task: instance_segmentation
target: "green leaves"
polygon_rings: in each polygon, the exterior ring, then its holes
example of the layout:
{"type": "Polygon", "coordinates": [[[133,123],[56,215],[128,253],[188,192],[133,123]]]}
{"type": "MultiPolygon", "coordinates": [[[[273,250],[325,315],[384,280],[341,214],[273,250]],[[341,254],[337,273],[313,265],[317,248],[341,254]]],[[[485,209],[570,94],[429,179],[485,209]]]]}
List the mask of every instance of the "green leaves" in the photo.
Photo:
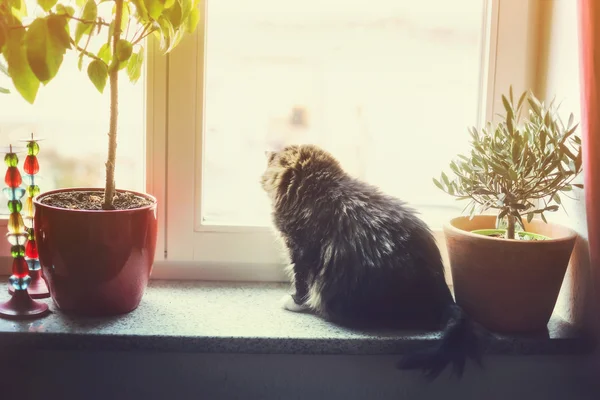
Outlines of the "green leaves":
{"type": "Polygon", "coordinates": [[[144,4],[148,10],[149,18],[158,29],[154,30],[155,34],[160,41],[160,48],[164,53],[168,53],[178,45],[182,39],[185,33],[193,33],[197,27],[200,20],[200,11],[198,7],[199,0],[145,0],[144,4]],[[161,8],[161,3],[165,3],[162,9],[161,8]],[[156,12],[160,9],[160,13],[156,12]]]}
{"type": "MultiPolygon", "coordinates": [[[[81,70],[86,69],[89,78],[100,93],[105,89],[111,68],[125,70],[130,81],[134,83],[140,79],[143,70],[144,50],[140,45],[146,35],[155,34],[160,39],[162,50],[167,53],[179,44],[186,32],[191,33],[196,29],[201,17],[198,0],[129,0],[124,2],[119,37],[114,38],[116,11],[115,3],[110,0],[78,0],[74,1],[36,0],[36,18],[30,18],[23,27],[20,20],[26,16],[25,0],[7,0],[3,10],[9,10],[0,17],[0,52],[7,62],[7,68],[16,90],[30,103],[34,102],[41,83],[47,84],[57,75],[62,65],[66,51],[72,49],[77,53],[77,67],[81,70]],[[100,48],[92,48],[96,41],[90,41],[92,35],[101,35],[105,42],[100,42],[100,48]],[[102,17],[98,15],[101,7],[102,17]],[[73,20],[74,26],[68,23],[73,20]]],[[[454,191],[459,189],[451,185],[448,190],[454,191]]],[[[0,88],[0,93],[5,93],[8,89],[0,88]]]]}
{"type": "Polygon", "coordinates": [[[55,4],[56,6],[57,0],[37,0],[38,3],[43,10],[47,12],[48,11],[54,7],[55,4]]]}
{"type": "Polygon", "coordinates": [[[26,101],[33,104],[39,88],[40,82],[35,75],[32,70],[27,59],[26,49],[24,45],[25,29],[11,29],[8,33],[5,49],[3,53],[8,65],[8,72],[16,89],[26,101]]]}
{"type": "Polygon", "coordinates": [[[116,52],[118,60],[122,62],[127,61],[131,56],[133,48],[131,43],[124,39],[120,39],[117,43],[116,48],[116,52]]]}
{"type": "Polygon", "coordinates": [[[48,42],[49,38],[47,24],[45,19],[36,19],[31,24],[25,35],[24,39],[26,48],[27,59],[32,71],[41,82],[47,82],[56,74],[58,65],[47,52],[52,48],[48,42]]]}
{"type": "Polygon", "coordinates": [[[45,84],[55,77],[62,63],[66,49],[70,48],[68,26],[66,17],[58,15],[51,15],[45,18],[36,18],[30,25],[25,35],[24,40],[26,49],[27,59],[31,69],[39,81],[45,84]]]}
{"type": "Polygon", "coordinates": [[[57,14],[60,15],[66,15],[73,16],[75,15],[75,11],[73,7],[69,6],[65,6],[61,4],[58,4],[56,7],[57,14]]]}
{"type": "Polygon", "coordinates": [[[143,0],[131,0],[135,7],[137,17],[140,22],[148,22],[149,18],[148,11],[145,5],[143,0]]]}
{"type": "Polygon", "coordinates": [[[86,21],[94,21],[97,17],[97,6],[95,0],[88,0],[83,8],[80,18],[86,22],[79,21],[76,26],[75,39],[75,43],[79,43],[84,34],[91,34],[94,27],[93,23],[86,21]]]}
{"type": "MultiPolygon", "coordinates": [[[[7,68],[6,67],[1,61],[0,64],[0,72],[8,77],[9,77],[7,68]]],[[[5,94],[9,94],[10,92],[10,90],[2,87],[0,87],[0,93],[5,94]]]]}
{"type": "Polygon", "coordinates": [[[469,153],[462,155],[451,161],[449,166],[454,175],[454,179],[450,179],[443,171],[439,180],[432,179],[435,186],[458,199],[470,199],[470,216],[477,210],[482,213],[489,209],[497,209],[503,217],[513,216],[520,225],[525,215],[530,222],[537,214],[545,221],[544,212],[556,212],[563,201],[558,192],[563,193],[582,185],[572,184],[573,179],[581,172],[582,160],[581,139],[577,136],[572,114],[565,128],[553,102],[547,105],[537,99],[530,91],[522,93],[515,108],[512,87],[508,96],[502,96],[502,102],[506,113],[495,126],[488,122],[482,129],[469,128],[471,149],[469,153]],[[521,108],[525,103],[531,107],[527,118],[520,119],[521,108]]]}
{"type": "Polygon", "coordinates": [[[138,79],[139,79],[141,75],[144,58],[144,50],[145,49],[141,48],[138,53],[134,53],[131,57],[127,66],[127,72],[129,79],[132,83],[136,83],[138,79]]]}
{"type": "Polygon", "coordinates": [[[155,20],[157,20],[163,11],[165,7],[165,0],[144,0],[144,4],[150,17],[155,20]]]}
{"type": "Polygon", "coordinates": [[[23,19],[22,18],[27,16],[27,9],[26,5],[25,0],[9,0],[9,5],[11,6],[13,15],[19,19],[23,19]]]}
{"type": "Polygon", "coordinates": [[[106,44],[103,44],[98,52],[97,56],[108,65],[109,65],[112,59],[112,55],[111,48],[109,43],[104,43],[106,44]]]}
{"type": "Polygon", "coordinates": [[[0,20],[0,53],[2,53],[7,41],[8,31],[7,27],[5,25],[4,21],[0,20]]]}
{"type": "Polygon", "coordinates": [[[69,27],[67,17],[62,16],[58,15],[51,15],[47,17],[47,27],[50,38],[51,39],[50,44],[54,47],[62,52],[60,56],[64,55],[65,51],[71,48],[69,27]]]}
{"type": "Polygon", "coordinates": [[[97,60],[93,60],[88,66],[87,72],[89,78],[99,92],[102,93],[105,87],[108,76],[108,70],[107,66],[104,62],[97,60]]]}
{"type": "Polygon", "coordinates": [[[186,20],[186,32],[191,33],[195,31],[200,20],[200,10],[196,7],[194,7],[186,20]]]}

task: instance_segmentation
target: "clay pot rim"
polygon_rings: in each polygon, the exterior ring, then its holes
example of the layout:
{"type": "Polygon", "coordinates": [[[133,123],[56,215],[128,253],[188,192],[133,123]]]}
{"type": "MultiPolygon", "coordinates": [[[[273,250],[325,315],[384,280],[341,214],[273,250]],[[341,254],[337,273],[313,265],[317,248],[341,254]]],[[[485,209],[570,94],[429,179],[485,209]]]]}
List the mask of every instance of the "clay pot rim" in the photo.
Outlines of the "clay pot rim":
{"type": "MultiPolygon", "coordinates": [[[[535,241],[512,239],[498,238],[477,234],[455,227],[452,223],[458,220],[462,220],[470,217],[466,216],[461,216],[450,219],[443,224],[443,230],[445,233],[450,232],[455,234],[469,237],[476,240],[500,243],[514,243],[517,245],[545,245],[577,240],[577,234],[574,230],[561,224],[548,222],[548,225],[559,227],[569,233],[567,235],[555,238],[550,238],[549,240],[535,241]]],[[[475,215],[475,217],[496,217],[482,214],[480,215],[475,215]]],[[[537,233],[539,232],[532,231],[532,233],[537,233]]]]}
{"type": "Polygon", "coordinates": [[[77,192],[82,191],[103,192],[105,188],[75,187],[70,188],[60,188],[44,192],[34,197],[33,202],[36,207],[42,207],[62,212],[77,213],[99,214],[104,213],[125,213],[138,212],[157,208],[157,199],[153,196],[149,194],[127,189],[116,189],[117,192],[124,193],[131,193],[151,201],[153,203],[146,206],[131,209],[117,210],[91,210],[69,209],[53,206],[47,204],[41,203],[41,199],[50,195],[63,192],[77,192]]]}

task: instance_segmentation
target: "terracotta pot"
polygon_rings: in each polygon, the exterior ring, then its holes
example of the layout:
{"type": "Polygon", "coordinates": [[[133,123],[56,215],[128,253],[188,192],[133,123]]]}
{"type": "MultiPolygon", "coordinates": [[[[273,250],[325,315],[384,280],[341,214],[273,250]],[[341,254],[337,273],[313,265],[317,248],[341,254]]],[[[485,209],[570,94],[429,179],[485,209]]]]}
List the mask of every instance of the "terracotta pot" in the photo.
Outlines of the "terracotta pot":
{"type": "Polygon", "coordinates": [[[96,211],[72,210],[50,206],[39,202],[45,197],[58,192],[75,191],[104,191],[96,188],[70,188],[46,192],[34,198],[35,210],[35,233],[41,267],[49,286],[51,296],[57,307],[63,311],[86,315],[112,315],[125,313],[134,310],[139,304],[147,286],[154,259],[157,236],[156,199],[150,195],[129,191],[137,195],[151,200],[153,204],[138,209],[124,210],[96,211]]]}
{"type": "Polygon", "coordinates": [[[482,215],[474,217],[472,221],[467,217],[459,217],[451,220],[444,228],[456,301],[472,318],[491,331],[510,333],[527,332],[545,330],[554,308],[576,239],[576,233],[572,230],[559,225],[535,221],[525,224],[526,231],[540,234],[551,238],[551,240],[536,241],[509,240],[470,233],[476,229],[487,229],[495,227],[495,216],[482,215]]]}

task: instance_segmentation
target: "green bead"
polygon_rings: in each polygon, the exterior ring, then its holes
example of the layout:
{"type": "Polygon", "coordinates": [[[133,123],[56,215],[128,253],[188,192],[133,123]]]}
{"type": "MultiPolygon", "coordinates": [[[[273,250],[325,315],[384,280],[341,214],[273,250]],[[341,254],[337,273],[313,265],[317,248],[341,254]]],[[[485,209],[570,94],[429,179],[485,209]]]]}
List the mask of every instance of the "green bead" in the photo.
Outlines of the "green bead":
{"type": "Polygon", "coordinates": [[[14,245],[16,246],[11,246],[11,256],[14,258],[20,257],[24,257],[25,253],[25,247],[21,245],[14,245]]]}
{"type": "Polygon", "coordinates": [[[8,202],[8,208],[10,212],[10,213],[21,212],[22,208],[22,204],[20,200],[12,200],[8,202]]]}
{"type": "Polygon", "coordinates": [[[31,185],[27,187],[27,193],[29,197],[34,197],[40,193],[40,189],[38,185],[31,185]]]}
{"type": "Polygon", "coordinates": [[[39,146],[37,142],[28,142],[27,147],[28,155],[35,156],[39,153],[39,146]]]}
{"type": "Polygon", "coordinates": [[[14,153],[7,153],[5,156],[4,160],[6,165],[9,167],[17,167],[18,165],[18,158],[16,154],[14,153]]]}

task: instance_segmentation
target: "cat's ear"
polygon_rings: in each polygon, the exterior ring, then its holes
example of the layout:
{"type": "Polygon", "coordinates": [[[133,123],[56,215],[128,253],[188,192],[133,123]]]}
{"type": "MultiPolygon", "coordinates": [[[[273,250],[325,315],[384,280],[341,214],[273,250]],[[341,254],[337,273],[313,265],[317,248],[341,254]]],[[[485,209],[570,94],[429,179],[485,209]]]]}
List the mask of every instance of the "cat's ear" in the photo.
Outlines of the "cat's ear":
{"type": "Polygon", "coordinates": [[[264,152],[268,163],[270,163],[274,158],[276,154],[276,152],[274,151],[267,150],[264,152]]]}

